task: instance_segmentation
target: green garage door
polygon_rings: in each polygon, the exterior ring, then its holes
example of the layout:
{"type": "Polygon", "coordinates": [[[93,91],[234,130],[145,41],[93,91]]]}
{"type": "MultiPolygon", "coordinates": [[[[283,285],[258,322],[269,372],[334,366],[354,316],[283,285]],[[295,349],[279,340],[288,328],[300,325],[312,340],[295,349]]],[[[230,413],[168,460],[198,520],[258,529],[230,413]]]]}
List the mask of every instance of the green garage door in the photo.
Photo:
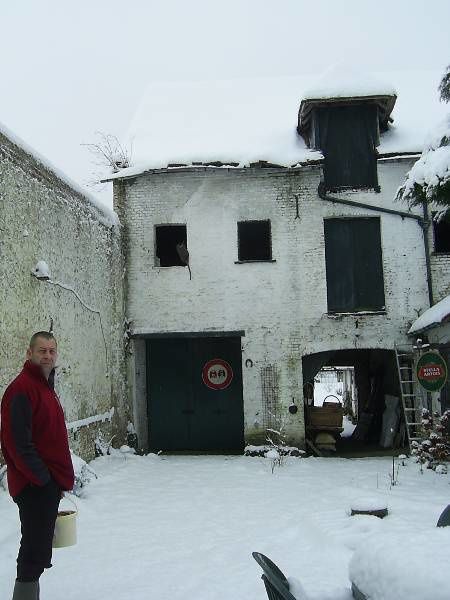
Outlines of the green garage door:
{"type": "Polygon", "coordinates": [[[199,450],[241,452],[244,448],[241,349],[241,340],[237,337],[219,338],[163,338],[147,340],[147,377],[149,432],[149,445],[152,450],[199,450]]]}

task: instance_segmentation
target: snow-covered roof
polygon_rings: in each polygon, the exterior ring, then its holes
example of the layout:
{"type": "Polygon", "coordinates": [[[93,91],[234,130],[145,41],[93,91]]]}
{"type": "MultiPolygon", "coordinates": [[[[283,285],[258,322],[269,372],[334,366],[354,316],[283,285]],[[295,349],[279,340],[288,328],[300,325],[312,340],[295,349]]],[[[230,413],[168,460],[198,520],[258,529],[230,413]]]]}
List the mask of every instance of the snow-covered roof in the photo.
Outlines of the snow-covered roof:
{"type": "Polygon", "coordinates": [[[49,161],[40,154],[4,125],[0,121],[0,133],[10,140],[13,144],[17,146],[33,158],[36,162],[41,164],[46,170],[51,172],[79,195],[83,196],[87,201],[87,205],[91,211],[102,223],[108,227],[116,225],[120,222],[116,213],[100,202],[96,198],[89,194],[49,161]]]}
{"type": "Polygon", "coordinates": [[[167,82],[153,83],[148,87],[124,140],[124,144],[132,147],[132,166],[106,178],[111,179],[134,176],[149,170],[166,168],[171,165],[219,164],[243,167],[261,161],[286,167],[323,159],[321,153],[310,149],[296,130],[298,113],[301,101],[307,97],[350,96],[357,97],[398,95],[392,115],[394,121],[387,132],[382,135],[378,151],[381,155],[401,153],[421,153],[426,132],[445,115],[445,105],[440,103],[437,90],[442,72],[412,70],[405,72],[375,73],[369,77],[342,76],[341,83],[336,75],[327,82],[312,76],[266,79],[190,82],[167,82]]]}
{"type": "Polygon", "coordinates": [[[409,334],[418,333],[430,328],[438,326],[442,323],[447,322],[450,318],[450,296],[448,296],[425,311],[411,326],[408,332],[409,334]]]}
{"type": "Polygon", "coordinates": [[[379,96],[395,96],[397,91],[392,79],[380,74],[373,74],[347,67],[340,67],[333,66],[327,70],[324,74],[319,77],[312,87],[305,89],[301,99],[305,100],[318,99],[357,98],[379,96]]]}

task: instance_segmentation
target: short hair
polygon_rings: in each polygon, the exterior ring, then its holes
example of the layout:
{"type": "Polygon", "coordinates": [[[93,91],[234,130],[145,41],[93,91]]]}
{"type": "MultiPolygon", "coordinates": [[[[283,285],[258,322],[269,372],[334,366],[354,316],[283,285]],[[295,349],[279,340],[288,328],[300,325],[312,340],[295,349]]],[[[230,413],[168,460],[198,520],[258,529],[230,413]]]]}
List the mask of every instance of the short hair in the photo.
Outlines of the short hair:
{"type": "Polygon", "coordinates": [[[37,339],[38,338],[43,338],[47,340],[54,340],[57,347],[57,343],[53,333],[46,331],[40,331],[33,334],[30,340],[29,347],[32,348],[36,345],[37,339]]]}

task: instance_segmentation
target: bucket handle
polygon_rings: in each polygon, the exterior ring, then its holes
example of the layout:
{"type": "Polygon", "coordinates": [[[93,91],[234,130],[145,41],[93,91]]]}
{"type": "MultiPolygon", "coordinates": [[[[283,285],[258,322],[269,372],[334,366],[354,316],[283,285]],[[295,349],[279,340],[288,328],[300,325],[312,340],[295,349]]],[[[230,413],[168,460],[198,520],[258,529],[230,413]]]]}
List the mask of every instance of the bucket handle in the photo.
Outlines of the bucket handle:
{"type": "Polygon", "coordinates": [[[61,500],[65,499],[69,501],[73,506],[75,509],[75,513],[78,514],[78,507],[74,500],[68,495],[64,494],[61,499],[61,500]]]}

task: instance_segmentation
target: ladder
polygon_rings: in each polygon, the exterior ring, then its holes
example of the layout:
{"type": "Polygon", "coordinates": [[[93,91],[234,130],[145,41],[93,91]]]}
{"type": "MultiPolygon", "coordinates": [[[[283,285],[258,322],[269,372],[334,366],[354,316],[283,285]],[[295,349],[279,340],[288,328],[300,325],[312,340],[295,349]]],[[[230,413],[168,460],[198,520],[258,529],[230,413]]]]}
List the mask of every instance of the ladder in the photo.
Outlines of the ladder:
{"type": "Polygon", "coordinates": [[[421,395],[417,393],[418,388],[418,384],[415,371],[415,359],[413,345],[401,347],[394,345],[399,381],[402,406],[409,450],[412,450],[411,445],[413,441],[419,442],[423,440],[422,431],[422,410],[423,404],[421,395]]]}

